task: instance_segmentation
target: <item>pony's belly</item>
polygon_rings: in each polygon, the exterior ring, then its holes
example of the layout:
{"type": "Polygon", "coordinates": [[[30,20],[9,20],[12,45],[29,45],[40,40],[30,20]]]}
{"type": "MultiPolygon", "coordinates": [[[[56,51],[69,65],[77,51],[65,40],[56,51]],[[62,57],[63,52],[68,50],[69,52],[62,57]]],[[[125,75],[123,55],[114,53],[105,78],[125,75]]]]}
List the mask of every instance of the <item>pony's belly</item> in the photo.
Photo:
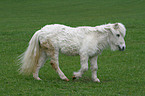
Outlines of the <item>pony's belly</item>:
{"type": "Polygon", "coordinates": [[[79,52],[78,48],[70,46],[68,47],[64,47],[60,48],[61,53],[69,55],[78,55],[79,53],[79,52]]]}

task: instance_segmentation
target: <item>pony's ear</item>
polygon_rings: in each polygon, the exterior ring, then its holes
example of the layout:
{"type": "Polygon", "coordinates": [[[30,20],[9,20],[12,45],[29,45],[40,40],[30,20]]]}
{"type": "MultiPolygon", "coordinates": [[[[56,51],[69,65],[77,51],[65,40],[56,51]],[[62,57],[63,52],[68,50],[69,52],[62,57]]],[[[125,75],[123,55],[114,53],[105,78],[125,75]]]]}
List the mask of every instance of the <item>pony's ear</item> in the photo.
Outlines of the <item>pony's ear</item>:
{"type": "MultiPolygon", "coordinates": [[[[110,33],[113,34],[114,34],[114,30],[113,29],[115,28],[108,27],[103,28],[110,33]]],[[[113,26],[114,26],[114,25],[113,24],[113,26]]]]}
{"type": "Polygon", "coordinates": [[[119,27],[118,23],[115,23],[114,25],[114,29],[118,29],[119,27]]]}

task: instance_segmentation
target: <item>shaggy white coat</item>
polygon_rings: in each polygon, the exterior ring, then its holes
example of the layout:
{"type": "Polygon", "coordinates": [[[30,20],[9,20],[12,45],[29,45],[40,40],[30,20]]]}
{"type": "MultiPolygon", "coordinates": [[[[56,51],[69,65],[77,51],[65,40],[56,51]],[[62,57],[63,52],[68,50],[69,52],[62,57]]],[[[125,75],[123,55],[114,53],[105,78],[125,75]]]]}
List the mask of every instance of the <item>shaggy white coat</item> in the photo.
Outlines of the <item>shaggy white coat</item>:
{"type": "Polygon", "coordinates": [[[116,24],[109,24],[93,27],[86,26],[73,28],[74,27],[70,27],[63,25],[58,24],[48,25],[44,26],[44,27],[36,32],[31,39],[29,43],[29,45],[27,49],[23,55],[21,59],[22,59],[22,64],[20,69],[20,73],[27,74],[33,73],[33,77],[38,80],[42,80],[38,77],[39,70],[48,58],[50,58],[52,67],[54,68],[59,75],[61,79],[68,81],[69,80],[64,74],[59,67],[58,56],[60,51],[65,54],[72,55],[80,55],[81,68],[78,72],[74,72],[74,74],[73,79],[81,77],[84,72],[88,70],[88,59],[90,59],[91,65],[92,74],[92,78],[94,82],[100,82],[100,81],[97,77],[97,71],[98,67],[97,64],[97,60],[98,54],[100,54],[105,48],[109,47],[113,50],[119,50],[123,51],[125,48],[125,43],[124,39],[126,32],[126,30],[123,24],[119,23],[114,23],[116,24]]]}

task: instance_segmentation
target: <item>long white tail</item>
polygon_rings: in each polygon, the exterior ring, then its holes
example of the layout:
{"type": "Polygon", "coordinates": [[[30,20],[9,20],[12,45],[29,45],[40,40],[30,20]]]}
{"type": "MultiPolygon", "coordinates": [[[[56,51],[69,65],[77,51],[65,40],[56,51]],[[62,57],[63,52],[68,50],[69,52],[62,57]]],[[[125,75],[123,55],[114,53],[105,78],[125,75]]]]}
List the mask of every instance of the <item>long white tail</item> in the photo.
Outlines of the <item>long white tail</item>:
{"type": "Polygon", "coordinates": [[[21,59],[21,64],[22,64],[19,70],[20,70],[20,74],[24,74],[29,75],[35,71],[36,65],[37,67],[40,51],[40,47],[38,38],[39,36],[39,32],[41,31],[37,31],[33,36],[30,41],[29,44],[29,45],[27,49],[21,56],[20,61],[21,59]]]}

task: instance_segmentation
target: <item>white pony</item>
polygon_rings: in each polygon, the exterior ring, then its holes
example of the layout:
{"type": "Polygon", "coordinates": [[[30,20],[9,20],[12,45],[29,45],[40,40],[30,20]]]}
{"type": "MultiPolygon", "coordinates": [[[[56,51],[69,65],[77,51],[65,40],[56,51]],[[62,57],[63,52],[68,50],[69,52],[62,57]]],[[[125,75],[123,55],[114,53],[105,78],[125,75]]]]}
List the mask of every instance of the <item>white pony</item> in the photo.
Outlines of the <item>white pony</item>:
{"type": "Polygon", "coordinates": [[[120,23],[117,23],[113,24],[108,24],[94,27],[90,27],[86,26],[73,28],[74,27],[70,27],[63,25],[57,24],[47,25],[45,26],[34,34],[29,43],[29,45],[27,49],[23,54],[21,58],[21,62],[22,64],[20,68],[20,73],[25,74],[29,74],[33,73],[33,77],[37,80],[41,80],[38,75],[40,69],[49,57],[51,59],[50,63],[52,66],[56,71],[60,77],[60,78],[64,80],[69,81],[69,80],[64,74],[59,67],[58,56],[60,51],[65,54],[72,55],[80,55],[80,59],[81,67],[79,71],[73,73],[73,79],[82,77],[83,73],[88,70],[88,59],[90,59],[92,75],[92,80],[95,82],[100,82],[100,81],[97,77],[97,68],[98,70],[97,62],[97,58],[99,54],[103,51],[103,49],[109,46],[112,50],[118,50],[123,51],[126,47],[124,39],[126,33],[126,29],[124,25],[120,23]]]}

